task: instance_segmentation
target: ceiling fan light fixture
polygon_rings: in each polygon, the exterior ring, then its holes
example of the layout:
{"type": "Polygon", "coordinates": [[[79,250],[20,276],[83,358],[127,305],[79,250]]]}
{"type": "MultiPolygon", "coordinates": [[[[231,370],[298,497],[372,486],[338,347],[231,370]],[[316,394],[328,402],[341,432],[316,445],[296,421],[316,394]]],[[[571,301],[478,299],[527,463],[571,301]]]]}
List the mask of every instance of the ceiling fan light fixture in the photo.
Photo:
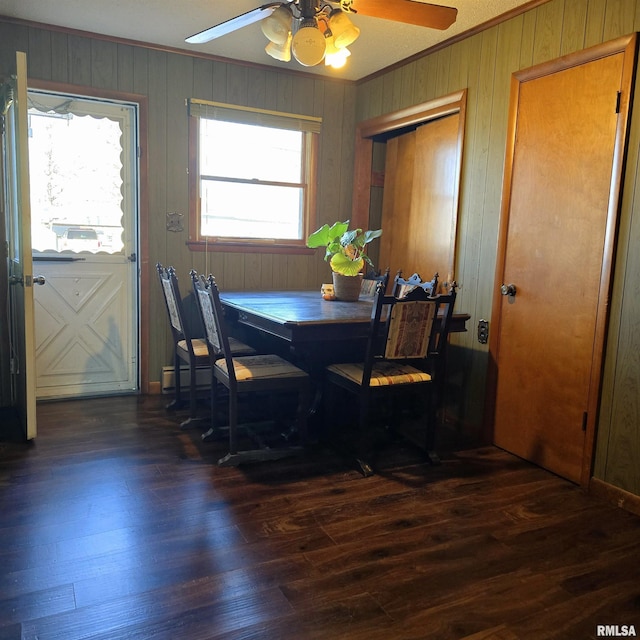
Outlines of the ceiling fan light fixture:
{"type": "Polygon", "coordinates": [[[344,59],[350,54],[346,49],[360,36],[360,29],[351,22],[348,13],[359,13],[365,16],[429,28],[445,30],[456,21],[458,9],[434,4],[421,0],[276,0],[245,12],[186,38],[186,42],[193,44],[202,44],[261,21],[261,28],[270,43],[265,49],[268,55],[278,60],[289,61],[292,54],[302,66],[314,66],[320,64],[325,57],[327,64],[336,68],[344,64],[344,59]],[[324,41],[331,37],[330,45],[324,41]],[[339,57],[334,49],[341,51],[339,57]],[[354,1],[358,8],[353,8],[354,1]]]}
{"type": "Polygon", "coordinates": [[[263,34],[273,43],[280,45],[284,45],[291,34],[291,26],[293,17],[291,12],[287,5],[280,5],[272,14],[261,20],[260,24],[263,34]]]}
{"type": "Polygon", "coordinates": [[[326,40],[325,65],[336,69],[341,68],[346,64],[346,58],[352,54],[346,47],[340,48],[335,46],[334,38],[330,31],[325,33],[326,40]]]}
{"type": "Polygon", "coordinates": [[[292,53],[296,60],[303,66],[314,66],[318,64],[323,60],[326,48],[325,37],[318,27],[315,18],[303,20],[298,30],[292,38],[292,53]]]}
{"type": "Polygon", "coordinates": [[[340,9],[336,9],[331,12],[329,20],[329,28],[333,35],[335,44],[337,48],[343,48],[352,44],[360,36],[360,29],[354,25],[344,12],[340,9]]]}
{"type": "Polygon", "coordinates": [[[271,57],[282,62],[289,62],[291,59],[291,51],[292,35],[290,31],[284,43],[280,44],[270,41],[265,48],[265,52],[271,57]]]}

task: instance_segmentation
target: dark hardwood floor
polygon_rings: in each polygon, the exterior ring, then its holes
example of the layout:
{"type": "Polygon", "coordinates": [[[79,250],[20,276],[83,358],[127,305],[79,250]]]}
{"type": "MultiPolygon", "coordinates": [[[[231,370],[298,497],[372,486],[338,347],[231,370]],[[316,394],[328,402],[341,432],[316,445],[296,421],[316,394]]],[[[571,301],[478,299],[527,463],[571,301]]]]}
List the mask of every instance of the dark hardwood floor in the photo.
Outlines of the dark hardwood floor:
{"type": "Polygon", "coordinates": [[[182,431],[177,427],[183,415],[166,414],[162,397],[129,397],[43,404],[38,407],[39,434],[34,444],[0,442],[0,640],[222,639],[227,640],[445,640],[588,639],[598,637],[597,625],[633,625],[640,635],[640,518],[588,495],[570,483],[492,447],[445,452],[440,468],[425,465],[419,452],[403,442],[392,443],[380,461],[379,474],[366,479],[330,451],[318,445],[307,456],[237,468],[218,468],[214,462],[225,452],[222,444],[199,442],[199,431],[182,431]]]}

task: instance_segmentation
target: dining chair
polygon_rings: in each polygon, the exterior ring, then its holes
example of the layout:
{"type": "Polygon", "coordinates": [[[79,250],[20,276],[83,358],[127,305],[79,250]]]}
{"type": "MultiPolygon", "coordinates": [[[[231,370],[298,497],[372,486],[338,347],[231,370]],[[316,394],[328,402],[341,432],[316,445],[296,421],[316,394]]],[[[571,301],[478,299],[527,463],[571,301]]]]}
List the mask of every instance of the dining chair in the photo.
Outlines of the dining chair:
{"type": "Polygon", "coordinates": [[[373,299],[378,283],[383,282],[386,292],[390,270],[388,266],[383,274],[377,274],[373,272],[364,275],[361,283],[360,298],[369,298],[373,299]]]}
{"type": "MultiPolygon", "coordinates": [[[[444,357],[456,295],[457,284],[453,282],[448,293],[417,300],[386,295],[382,284],[378,285],[373,304],[365,357],[362,362],[331,364],[326,369],[325,381],[327,385],[336,385],[357,397],[358,429],[356,451],[356,464],[364,476],[372,476],[373,470],[369,459],[372,454],[372,403],[408,392],[416,392],[425,399],[424,415],[421,425],[421,443],[431,463],[437,464],[438,459],[435,449],[435,433],[437,413],[444,373],[444,357]]],[[[330,406],[332,394],[327,394],[325,408],[327,416],[336,416],[336,411],[330,406]]],[[[343,406],[339,412],[346,413],[343,406]]]]}
{"type": "Polygon", "coordinates": [[[218,382],[228,390],[228,430],[229,452],[217,462],[221,466],[236,466],[245,462],[274,460],[303,451],[307,440],[307,418],[310,402],[310,377],[306,372],[276,354],[241,356],[237,357],[232,353],[217,285],[213,276],[204,277],[192,269],[191,276],[193,286],[204,327],[211,371],[211,427],[202,437],[206,441],[213,440],[220,435],[218,396],[218,382]],[[297,407],[295,417],[295,429],[289,429],[275,437],[281,441],[274,444],[268,440],[273,437],[273,429],[268,433],[262,420],[256,424],[239,424],[239,397],[244,394],[251,394],[251,404],[254,409],[265,410],[261,403],[268,405],[275,395],[297,393],[297,407]],[[253,448],[240,450],[240,429],[252,440],[253,448]],[[298,442],[294,439],[297,433],[298,442]]]}
{"type": "Polygon", "coordinates": [[[394,279],[391,295],[399,298],[403,298],[408,296],[414,299],[419,299],[423,297],[429,297],[438,293],[438,281],[439,275],[436,271],[431,281],[423,281],[417,272],[407,279],[402,278],[402,271],[398,271],[394,279]],[[427,296],[421,296],[422,292],[427,296]]]}
{"type": "MultiPolygon", "coordinates": [[[[202,419],[197,417],[197,367],[207,367],[209,360],[209,356],[206,341],[200,338],[194,338],[186,317],[177,277],[174,267],[163,267],[161,263],[157,263],[156,267],[169,319],[173,345],[174,385],[174,400],[167,405],[167,409],[181,409],[185,404],[182,396],[181,363],[187,364],[189,369],[189,417],[180,424],[181,428],[188,428],[199,425],[202,419]]],[[[248,355],[256,352],[254,349],[238,340],[230,339],[231,348],[235,353],[248,355]]]]}

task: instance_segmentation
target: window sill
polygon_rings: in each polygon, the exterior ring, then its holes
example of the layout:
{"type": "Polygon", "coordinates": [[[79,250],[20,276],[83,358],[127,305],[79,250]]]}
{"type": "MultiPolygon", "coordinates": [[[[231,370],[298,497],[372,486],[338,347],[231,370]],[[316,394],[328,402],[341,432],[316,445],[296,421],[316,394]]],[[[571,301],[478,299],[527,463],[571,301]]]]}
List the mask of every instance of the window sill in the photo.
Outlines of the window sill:
{"type": "Polygon", "coordinates": [[[190,240],[185,243],[191,251],[206,252],[252,253],[294,254],[305,255],[311,255],[317,252],[315,249],[311,249],[300,243],[292,243],[257,241],[258,242],[242,241],[238,241],[200,240],[196,241],[190,240]]]}

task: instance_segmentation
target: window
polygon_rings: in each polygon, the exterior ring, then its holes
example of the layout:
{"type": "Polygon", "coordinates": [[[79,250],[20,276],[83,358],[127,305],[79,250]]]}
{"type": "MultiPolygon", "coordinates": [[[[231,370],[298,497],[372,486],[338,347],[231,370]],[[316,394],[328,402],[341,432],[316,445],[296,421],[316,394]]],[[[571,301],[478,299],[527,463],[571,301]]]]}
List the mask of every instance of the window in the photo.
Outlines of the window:
{"type": "Polygon", "coordinates": [[[247,247],[265,251],[306,250],[306,238],[314,222],[317,139],[320,128],[320,118],[292,115],[195,100],[189,100],[190,142],[189,166],[190,214],[190,246],[195,249],[205,249],[209,246],[224,250],[240,250],[247,247]]]}

